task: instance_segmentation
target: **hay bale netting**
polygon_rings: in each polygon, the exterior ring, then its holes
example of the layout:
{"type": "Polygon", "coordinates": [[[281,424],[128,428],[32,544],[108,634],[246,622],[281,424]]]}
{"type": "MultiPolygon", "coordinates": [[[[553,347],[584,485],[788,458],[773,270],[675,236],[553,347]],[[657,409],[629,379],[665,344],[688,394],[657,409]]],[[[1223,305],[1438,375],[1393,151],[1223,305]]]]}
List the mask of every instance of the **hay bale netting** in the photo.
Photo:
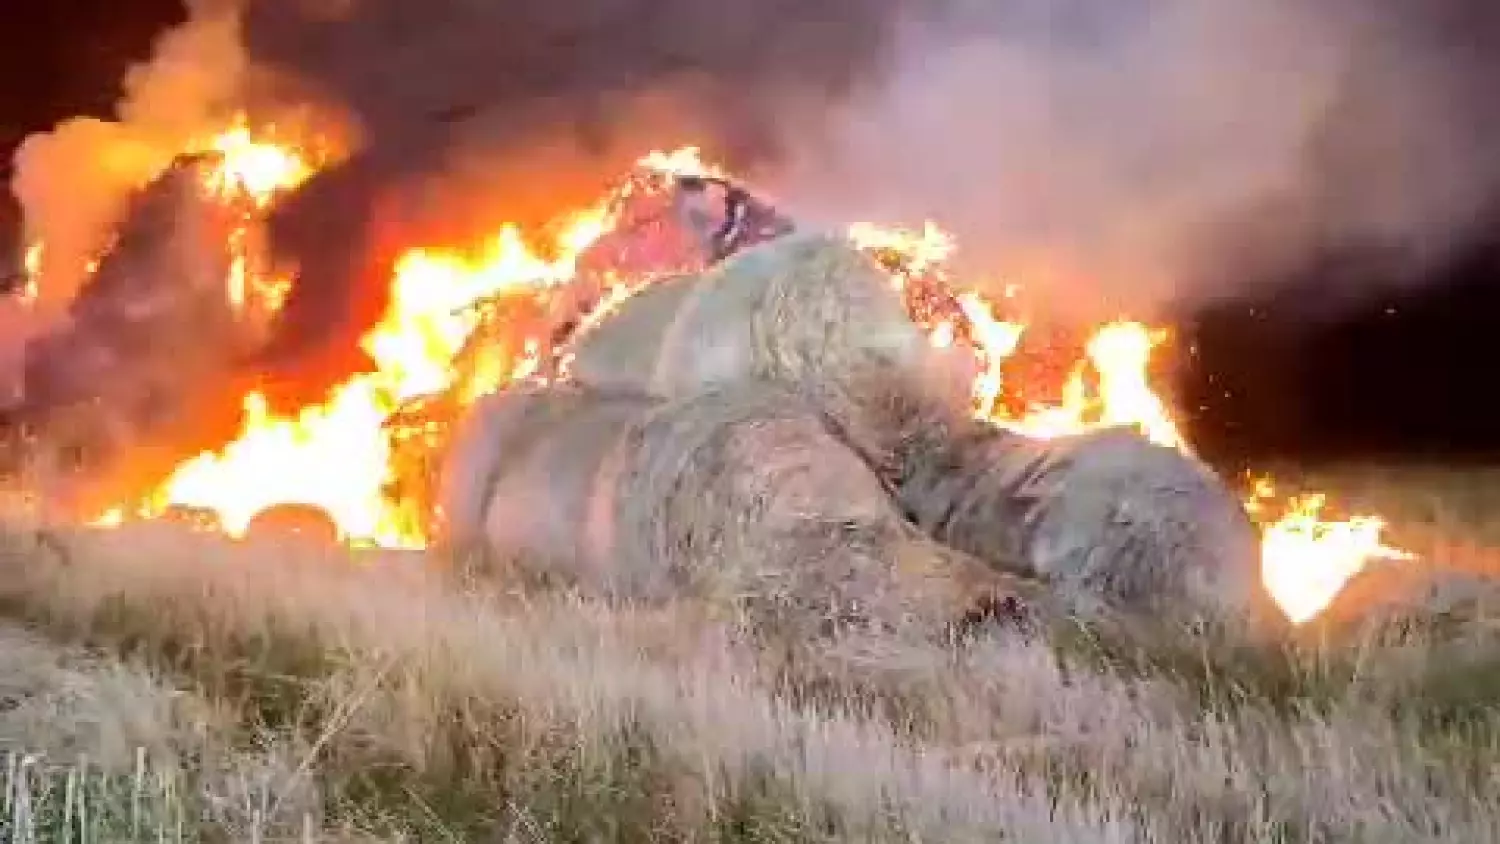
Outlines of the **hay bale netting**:
{"type": "Polygon", "coordinates": [[[477,406],[455,441],[443,478],[444,542],[455,552],[483,551],[542,570],[586,591],[616,598],[658,600],[685,595],[722,599],[759,621],[783,625],[857,618],[894,626],[922,618],[945,624],[1010,594],[1006,580],[981,563],[930,541],[903,520],[878,478],[832,432],[812,405],[789,391],[766,382],[748,382],[661,404],[639,396],[601,394],[574,387],[520,390],[491,397],[477,406]]]}
{"type": "Polygon", "coordinates": [[[643,289],[579,338],[573,349],[572,375],[579,383],[596,389],[628,391],[665,399],[689,396],[706,387],[747,379],[836,384],[871,371],[904,378],[952,404],[968,401],[968,385],[951,356],[934,349],[925,332],[911,318],[889,275],[844,237],[798,232],[741,251],[704,273],[664,279],[643,289]]]}
{"type": "Polygon", "coordinates": [[[1286,621],[1261,581],[1259,535],[1240,502],[1208,466],[1178,450],[1155,445],[1133,431],[1119,427],[1045,441],[976,423],[962,430],[928,434],[922,446],[902,455],[896,498],[905,511],[934,538],[1000,567],[1021,564],[1017,573],[1046,581],[1071,611],[1088,618],[1122,610],[1140,620],[1201,628],[1206,625],[1252,639],[1283,631],[1286,621]]]}

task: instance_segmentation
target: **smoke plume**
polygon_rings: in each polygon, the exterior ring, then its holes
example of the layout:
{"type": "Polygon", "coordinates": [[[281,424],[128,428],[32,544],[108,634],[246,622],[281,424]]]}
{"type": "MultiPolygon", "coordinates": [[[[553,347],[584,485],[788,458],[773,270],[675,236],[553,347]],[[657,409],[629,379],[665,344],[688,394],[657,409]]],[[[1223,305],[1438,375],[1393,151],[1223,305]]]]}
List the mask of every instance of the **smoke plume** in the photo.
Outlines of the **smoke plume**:
{"type": "Polygon", "coordinates": [[[75,120],[27,140],[18,155],[14,188],[24,205],[29,239],[46,241],[44,299],[65,303],[120,215],[125,195],[159,170],[193,133],[222,126],[225,109],[280,110],[311,102],[356,124],[361,146],[280,205],[271,226],[276,250],[301,270],[281,333],[288,362],[303,362],[308,340],[345,346],[380,312],[390,260],[407,245],[473,239],[504,219],[534,224],[587,201],[642,150],[690,141],[753,175],[796,212],[820,221],[935,219],[958,234],[964,269],[997,283],[1019,281],[1047,305],[1089,317],[1124,312],[1140,316],[1245,290],[1245,279],[1277,277],[1323,251],[1366,242],[1397,245],[1414,265],[1442,254],[1467,233],[1477,208],[1500,181],[1500,123],[1483,80],[1496,77],[1497,7],[1482,0],[1256,0],[510,0],[193,0],[189,23],[163,36],[151,62],[130,75],[117,121],[75,120]]]}
{"type": "Polygon", "coordinates": [[[1400,256],[1400,272],[1415,273],[1471,234],[1476,214],[1500,182],[1500,116],[1485,80],[1500,78],[1500,9],[1493,3],[1446,0],[1417,4],[1383,0],[1051,0],[991,0],[908,22],[883,83],[861,91],[816,128],[779,123],[785,158],[760,174],[798,211],[825,219],[938,220],[957,235],[964,268],[998,282],[1021,282],[1044,308],[1090,319],[1122,313],[1150,316],[1245,292],[1249,281],[1285,277],[1322,253],[1369,244],[1400,256]]]}
{"type": "Polygon", "coordinates": [[[357,120],[368,145],[340,167],[324,172],[279,209],[271,227],[278,250],[301,267],[303,282],[288,305],[282,335],[291,347],[275,350],[301,360],[304,339],[346,335],[380,306],[387,260],[403,246],[489,231],[502,219],[531,225],[585,204],[645,150],[693,141],[726,158],[750,161],[769,152],[778,120],[804,120],[874,76],[888,42],[897,0],[763,0],[749,4],[692,0],[521,0],[513,2],[366,0],[351,3],[250,1],[245,22],[248,48],[258,67],[276,81],[274,99],[297,93],[339,103],[357,120]]]}

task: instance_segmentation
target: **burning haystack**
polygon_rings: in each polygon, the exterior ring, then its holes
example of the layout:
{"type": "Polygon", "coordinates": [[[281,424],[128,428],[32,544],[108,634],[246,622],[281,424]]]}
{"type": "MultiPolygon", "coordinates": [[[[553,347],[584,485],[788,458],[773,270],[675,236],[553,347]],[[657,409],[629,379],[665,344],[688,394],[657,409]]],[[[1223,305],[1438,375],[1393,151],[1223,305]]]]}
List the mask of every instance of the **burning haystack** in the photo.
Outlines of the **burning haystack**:
{"type": "Polygon", "coordinates": [[[27,418],[44,424],[49,445],[60,443],[74,412],[84,432],[103,432],[66,517],[102,523],[188,514],[190,522],[240,537],[255,528],[418,549],[439,540],[538,565],[601,595],[651,599],[679,591],[724,596],[755,617],[860,618],[886,626],[948,623],[1024,579],[1032,599],[1076,613],[1130,611],[1175,622],[1258,629],[1266,604],[1261,538],[1225,484],[1184,450],[1181,434],[1145,379],[1152,334],[1135,322],[1103,327],[1062,390],[1062,406],[1038,405],[1031,390],[1002,390],[1001,369],[1027,326],[977,291],[964,291],[943,270],[950,243],[934,225],[917,234],[856,224],[845,233],[800,232],[771,205],[699,160],[692,149],[647,155],[595,205],[563,215],[538,232],[506,224],[483,246],[397,252],[381,316],[364,330],[341,382],[289,410],[254,366],[289,292],[317,280],[280,276],[262,258],[263,221],[280,190],[295,190],[308,171],[296,154],[241,136],[217,156],[183,159],[142,190],[73,303],[74,319],[28,347],[27,418]]]}
{"type": "Polygon", "coordinates": [[[959,357],[932,344],[887,273],[845,236],[794,233],[743,249],[701,273],[673,275],[628,298],[572,343],[571,383],[498,400],[450,454],[445,505],[455,539],[488,544],[493,551],[554,559],[609,591],[651,594],[714,578],[747,595],[745,568],[805,603],[829,601],[851,589],[872,612],[879,603],[868,585],[893,578],[908,516],[951,550],[953,583],[975,581],[961,572],[970,554],[1002,572],[1046,583],[1069,611],[1131,610],[1189,624],[1260,629],[1272,604],[1260,582],[1257,533],[1241,505],[1222,482],[1194,458],[1121,428],[1049,442],[972,420],[959,357]],[[649,570],[652,587],[633,582],[649,570]]]}
{"type": "MultiPolygon", "coordinates": [[[[795,384],[847,405],[872,381],[899,382],[910,394],[959,414],[967,409],[972,372],[965,372],[958,357],[935,348],[910,313],[887,272],[841,235],[795,233],[741,252],[703,273],[665,279],[639,292],[606,319],[584,332],[572,347],[571,378],[595,390],[629,392],[663,399],[688,396],[714,386],[750,379],[795,384]]],[[[844,411],[845,423],[855,425],[860,421],[844,411]]]]}

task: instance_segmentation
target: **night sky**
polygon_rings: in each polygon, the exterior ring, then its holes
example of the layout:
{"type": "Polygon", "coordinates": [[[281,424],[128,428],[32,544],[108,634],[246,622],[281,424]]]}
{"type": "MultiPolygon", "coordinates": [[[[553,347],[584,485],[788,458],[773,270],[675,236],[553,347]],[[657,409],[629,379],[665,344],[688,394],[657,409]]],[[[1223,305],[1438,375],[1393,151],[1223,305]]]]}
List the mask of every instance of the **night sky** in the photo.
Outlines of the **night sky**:
{"type": "MultiPolygon", "coordinates": [[[[1361,296],[1355,306],[1335,291],[1382,283],[1380,263],[1359,254],[1329,257],[1325,265],[1308,268],[1279,288],[1269,285],[1259,301],[1237,301],[1183,319],[1176,342],[1185,355],[1174,392],[1188,416],[1194,439],[1208,454],[1248,460],[1395,459],[1456,461],[1500,459],[1500,426],[1491,415],[1500,337],[1500,197],[1496,198],[1489,242],[1475,244],[1423,279],[1404,279],[1378,298],[1361,296]]],[[[0,152],[6,163],[20,137],[80,112],[106,115],[126,66],[147,56],[153,35],[180,19],[181,11],[172,0],[52,0],[7,12],[6,42],[0,50],[0,152]]],[[[16,212],[8,196],[0,221],[16,212]]]]}

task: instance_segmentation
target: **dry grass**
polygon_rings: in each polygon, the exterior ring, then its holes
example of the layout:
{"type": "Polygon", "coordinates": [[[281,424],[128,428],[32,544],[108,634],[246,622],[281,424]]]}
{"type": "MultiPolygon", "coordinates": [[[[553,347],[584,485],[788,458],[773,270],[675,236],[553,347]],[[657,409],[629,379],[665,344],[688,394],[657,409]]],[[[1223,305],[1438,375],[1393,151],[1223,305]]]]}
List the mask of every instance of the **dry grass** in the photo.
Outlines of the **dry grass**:
{"type": "Polygon", "coordinates": [[[1271,654],[1135,653],[1077,630],[1041,640],[1003,631],[956,646],[868,637],[816,649],[795,642],[751,648],[706,607],[611,608],[557,594],[502,595],[460,586],[416,557],[388,555],[354,564],[338,553],[235,545],[160,526],[60,535],[13,527],[0,549],[0,746],[7,754],[4,841],[788,841],[1263,842],[1500,841],[1500,720],[1480,679],[1498,674],[1484,624],[1271,654]]]}

